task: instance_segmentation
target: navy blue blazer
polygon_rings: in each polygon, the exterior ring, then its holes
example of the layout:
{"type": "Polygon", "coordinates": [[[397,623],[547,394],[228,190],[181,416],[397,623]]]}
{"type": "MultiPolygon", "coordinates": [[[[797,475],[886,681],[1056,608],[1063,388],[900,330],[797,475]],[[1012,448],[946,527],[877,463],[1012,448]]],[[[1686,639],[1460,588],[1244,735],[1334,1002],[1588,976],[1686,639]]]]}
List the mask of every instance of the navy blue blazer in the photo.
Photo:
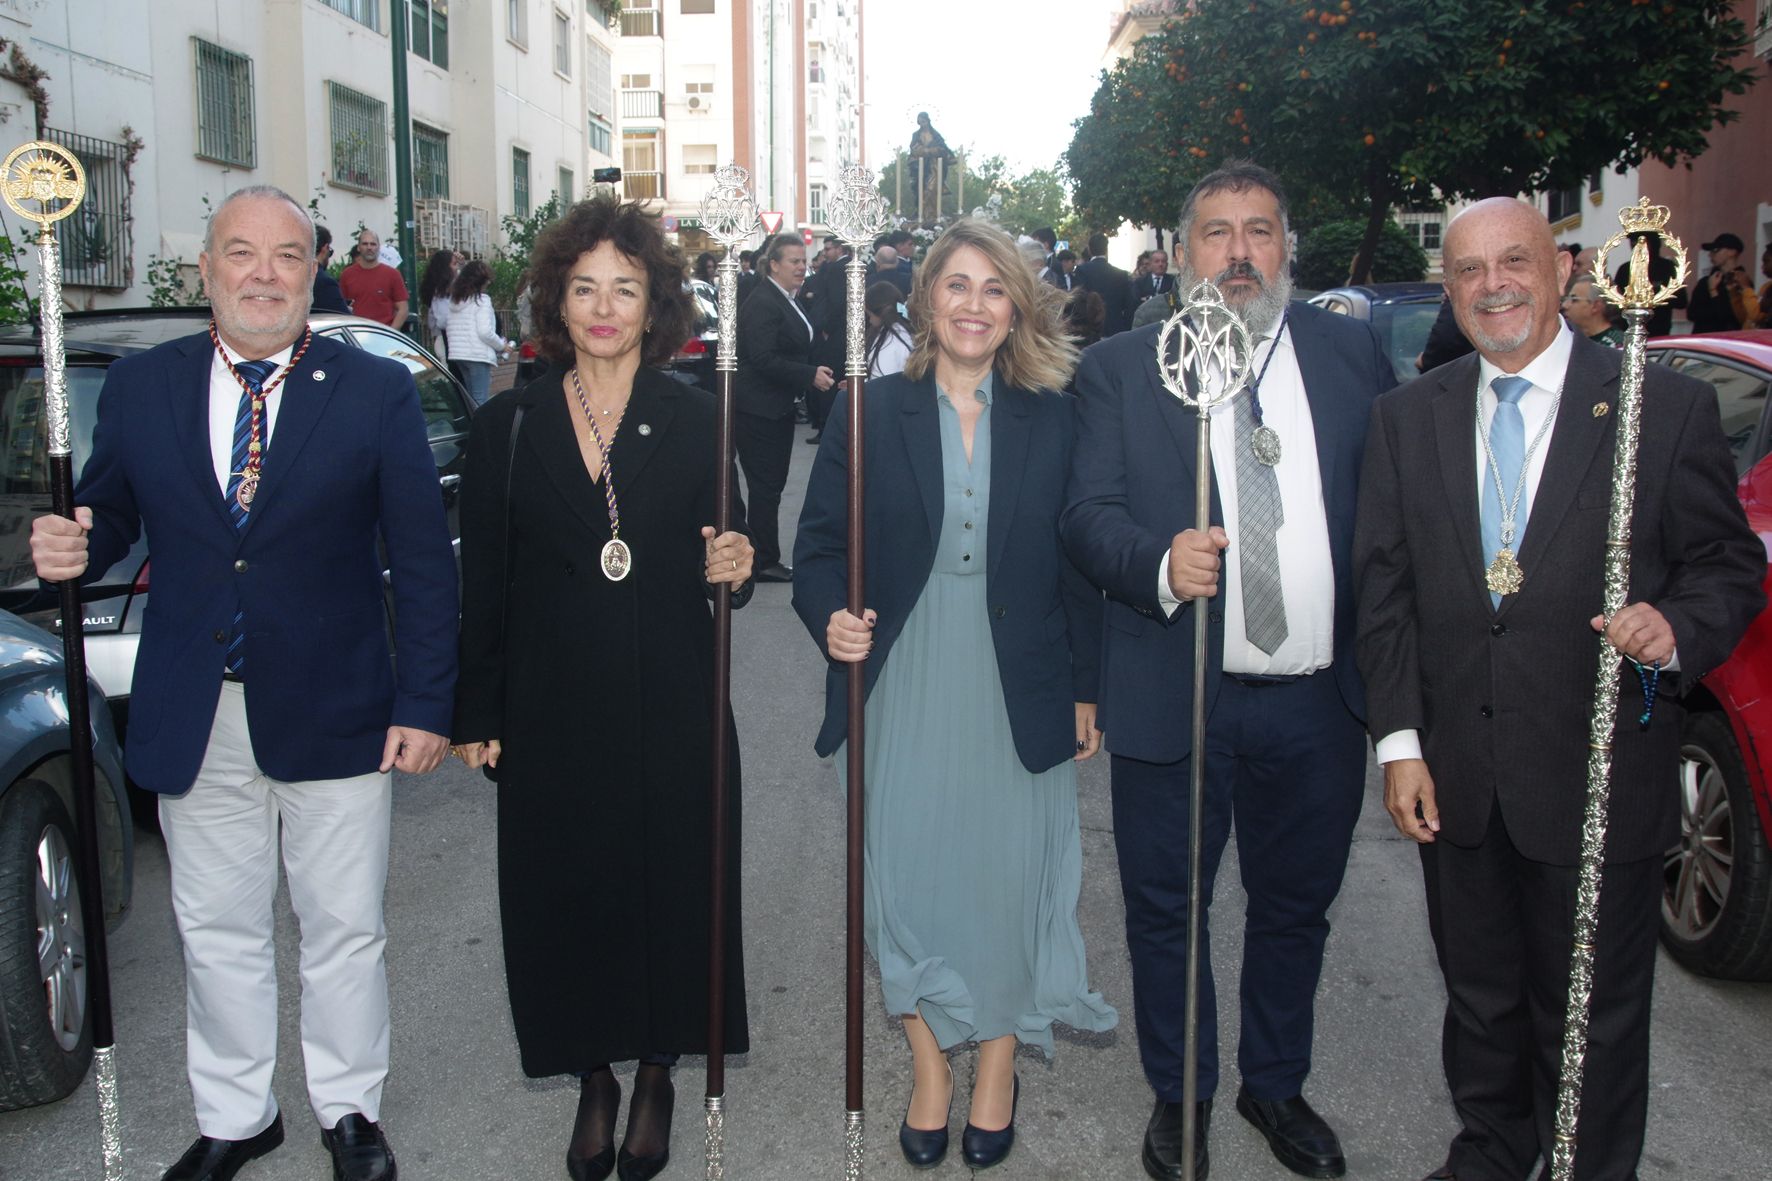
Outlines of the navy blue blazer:
{"type": "Polygon", "coordinates": [[[74,499],[93,510],[89,571],[105,571],[146,529],[152,549],[152,582],[133,679],[126,762],[131,777],[150,791],[178,794],[190,789],[205,752],[220,691],[224,649],[236,611],[244,607],[248,721],[254,757],[263,772],[285,781],[351,777],[377,769],[391,724],[449,734],[456,672],[457,575],[436,472],[414,382],[403,365],[319,336],[272,397],[282,399],[253,509],[244,528],[234,528],[214,471],[209,432],[210,339],[198,333],[113,362],[101,393],[93,443],[74,499]],[[396,609],[395,663],[390,661],[379,540],[385,547],[396,609]]]}
{"type": "MultiPolygon", "coordinates": [[[[1032,393],[997,381],[989,424],[992,452],[985,575],[991,632],[1017,755],[1036,774],[1075,755],[1075,703],[1097,700],[1101,599],[1064,557],[1057,529],[1073,436],[1073,398],[1057,392],[1032,393]]],[[[865,665],[869,694],[931,572],[942,525],[944,481],[935,383],[932,374],[917,382],[900,374],[869,381],[864,389],[867,603],[878,615],[873,652],[865,665]]],[[[849,404],[847,395],[829,417],[808,485],[794,549],[793,605],[822,652],[830,616],[847,605],[847,548],[849,404]]],[[[847,665],[831,660],[827,669],[826,713],[814,747],[821,756],[831,754],[847,735],[847,665]]]]}
{"type": "MultiPolygon", "coordinates": [[[[1078,434],[1061,534],[1073,561],[1107,596],[1099,724],[1113,753],[1155,763],[1175,762],[1191,753],[1193,633],[1200,606],[1206,605],[1209,626],[1208,710],[1218,689],[1223,655],[1223,614],[1216,599],[1185,604],[1167,618],[1158,600],[1159,567],[1175,535],[1196,525],[1197,413],[1163,389],[1154,347],[1162,326],[1154,324],[1103,341],[1085,351],[1078,373],[1078,434]]],[[[1395,384],[1394,371],[1370,325],[1293,301],[1289,327],[1313,420],[1334,573],[1333,673],[1348,710],[1363,721],[1366,701],[1352,653],[1356,621],[1351,562],[1357,487],[1371,405],[1377,395],[1395,384]]],[[[1215,474],[1210,520],[1223,524],[1215,474]]]]}

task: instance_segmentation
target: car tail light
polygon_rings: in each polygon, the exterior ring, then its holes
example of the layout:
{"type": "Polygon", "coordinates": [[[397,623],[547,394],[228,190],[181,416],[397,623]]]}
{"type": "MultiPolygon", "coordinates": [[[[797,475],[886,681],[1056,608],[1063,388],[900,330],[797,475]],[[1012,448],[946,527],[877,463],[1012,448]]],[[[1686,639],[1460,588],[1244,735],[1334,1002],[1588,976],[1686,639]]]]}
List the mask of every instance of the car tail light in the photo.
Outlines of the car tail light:
{"type": "Polygon", "coordinates": [[[534,342],[529,340],[524,340],[520,346],[519,355],[522,360],[529,361],[533,360],[538,356],[538,351],[534,342]]]}
{"type": "Polygon", "coordinates": [[[150,587],[150,570],[151,560],[144,561],[131,587],[131,594],[140,594],[148,591],[150,587]]]}
{"type": "Polygon", "coordinates": [[[682,355],[701,355],[707,352],[706,343],[699,337],[691,337],[683,346],[680,351],[682,355]]]}

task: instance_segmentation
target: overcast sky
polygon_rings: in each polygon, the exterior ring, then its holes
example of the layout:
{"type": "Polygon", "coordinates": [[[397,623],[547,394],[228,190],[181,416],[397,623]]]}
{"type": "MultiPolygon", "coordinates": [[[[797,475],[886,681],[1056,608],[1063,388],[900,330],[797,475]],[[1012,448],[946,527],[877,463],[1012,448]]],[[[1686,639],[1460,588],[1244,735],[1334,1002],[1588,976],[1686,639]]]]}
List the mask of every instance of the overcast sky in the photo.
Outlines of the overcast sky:
{"type": "Polygon", "coordinates": [[[909,143],[917,111],[925,108],[950,147],[1003,155],[1014,171],[1051,166],[1071,142],[1073,121],[1085,114],[1096,88],[1112,14],[1122,6],[1115,0],[865,0],[867,164],[877,170],[909,143]]]}

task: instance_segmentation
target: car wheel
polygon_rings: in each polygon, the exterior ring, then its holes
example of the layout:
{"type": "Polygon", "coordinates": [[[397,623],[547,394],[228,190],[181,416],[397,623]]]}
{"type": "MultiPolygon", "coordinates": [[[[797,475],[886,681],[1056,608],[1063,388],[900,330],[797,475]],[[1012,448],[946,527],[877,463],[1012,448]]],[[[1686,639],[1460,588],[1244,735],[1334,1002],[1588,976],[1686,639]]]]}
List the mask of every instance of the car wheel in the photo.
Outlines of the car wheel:
{"type": "Polygon", "coordinates": [[[36,1105],[63,1098],[75,1090],[86,1073],[91,1057],[84,924],[74,858],[74,828],[58,796],[48,785],[27,778],[14,784],[0,800],[0,1110],[36,1105]]]}
{"type": "Polygon", "coordinates": [[[1772,859],[1740,753],[1727,719],[1718,712],[1689,714],[1684,727],[1679,768],[1682,837],[1666,857],[1662,913],[1662,939],[1673,957],[1689,969],[1708,976],[1747,980],[1772,980],[1772,859]]]}

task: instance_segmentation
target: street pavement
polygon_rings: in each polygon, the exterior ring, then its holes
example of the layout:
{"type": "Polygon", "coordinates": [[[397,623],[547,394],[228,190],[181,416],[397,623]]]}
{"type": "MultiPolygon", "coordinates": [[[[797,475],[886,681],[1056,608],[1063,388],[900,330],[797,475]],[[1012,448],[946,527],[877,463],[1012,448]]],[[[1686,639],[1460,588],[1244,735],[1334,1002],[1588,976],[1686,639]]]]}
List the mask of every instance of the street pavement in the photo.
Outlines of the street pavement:
{"type": "MultiPolygon", "coordinates": [[[[752,1051],[727,1062],[726,1177],[737,1179],[839,1178],[843,1169],[843,804],[833,766],[810,751],[821,704],[822,662],[790,609],[788,587],[764,585],[734,621],[734,703],[744,763],[744,908],[752,1051]]],[[[561,1178],[577,1082],[522,1076],[508,1017],[496,898],[493,788],[453,760],[438,773],[397,783],[387,906],[394,1045],[382,1116],[407,1181],[561,1178]]],[[[1440,1164],[1454,1125],[1438,1058],[1443,996],[1426,927],[1416,851],[1390,827],[1374,773],[1338,905],[1317,1007],[1316,1059],[1306,1094],[1340,1131],[1353,1178],[1412,1181],[1440,1164]]],[[[1120,1027],[1103,1035],[1061,1032],[1054,1063],[1023,1053],[1017,1146],[994,1175],[1004,1181],[1132,1181],[1143,1176],[1137,1152],[1152,1098],[1139,1070],[1104,757],[1085,764],[1079,788],[1085,865],[1080,912],[1094,984],[1121,1013],[1120,1027]]],[[[1650,1112],[1643,1180],[1759,1181],[1772,1173],[1766,1097],[1772,1093],[1772,988],[1698,979],[1662,957],[1654,1015],[1650,1112]]],[[[138,841],[135,910],[111,942],[127,1177],[154,1181],[195,1135],[184,1073],[182,967],[167,898],[165,849],[156,834],[138,841]]],[[[65,1102],[0,1116],[0,1177],[8,1181],[84,1181],[101,1176],[96,1102],[90,1082],[65,1102]]],[[[281,1058],[274,1085],[291,1137],[282,1149],[241,1171],[249,1181],[317,1181],[331,1172],[305,1099],[297,1027],[296,930],[284,896],[279,903],[281,1058]]],[[[896,1023],[882,1010],[871,963],[865,1010],[867,1177],[913,1177],[895,1143],[909,1088],[909,1058],[896,1023]]],[[[1220,1005],[1225,1082],[1211,1132],[1212,1176],[1220,1181],[1279,1181],[1291,1177],[1234,1109],[1236,1005],[1220,1005]]],[[[683,1060],[670,1178],[701,1176],[703,1059],[683,1060]]],[[[1241,892],[1233,847],[1222,870],[1211,951],[1227,1003],[1240,955],[1241,892]]],[[[975,1053],[956,1054],[955,1147],[933,1177],[963,1174],[958,1142],[975,1053]]],[[[814,449],[797,444],[783,525],[790,536],[814,449]]],[[[583,850],[584,875],[600,873],[598,848],[583,850]]]]}

